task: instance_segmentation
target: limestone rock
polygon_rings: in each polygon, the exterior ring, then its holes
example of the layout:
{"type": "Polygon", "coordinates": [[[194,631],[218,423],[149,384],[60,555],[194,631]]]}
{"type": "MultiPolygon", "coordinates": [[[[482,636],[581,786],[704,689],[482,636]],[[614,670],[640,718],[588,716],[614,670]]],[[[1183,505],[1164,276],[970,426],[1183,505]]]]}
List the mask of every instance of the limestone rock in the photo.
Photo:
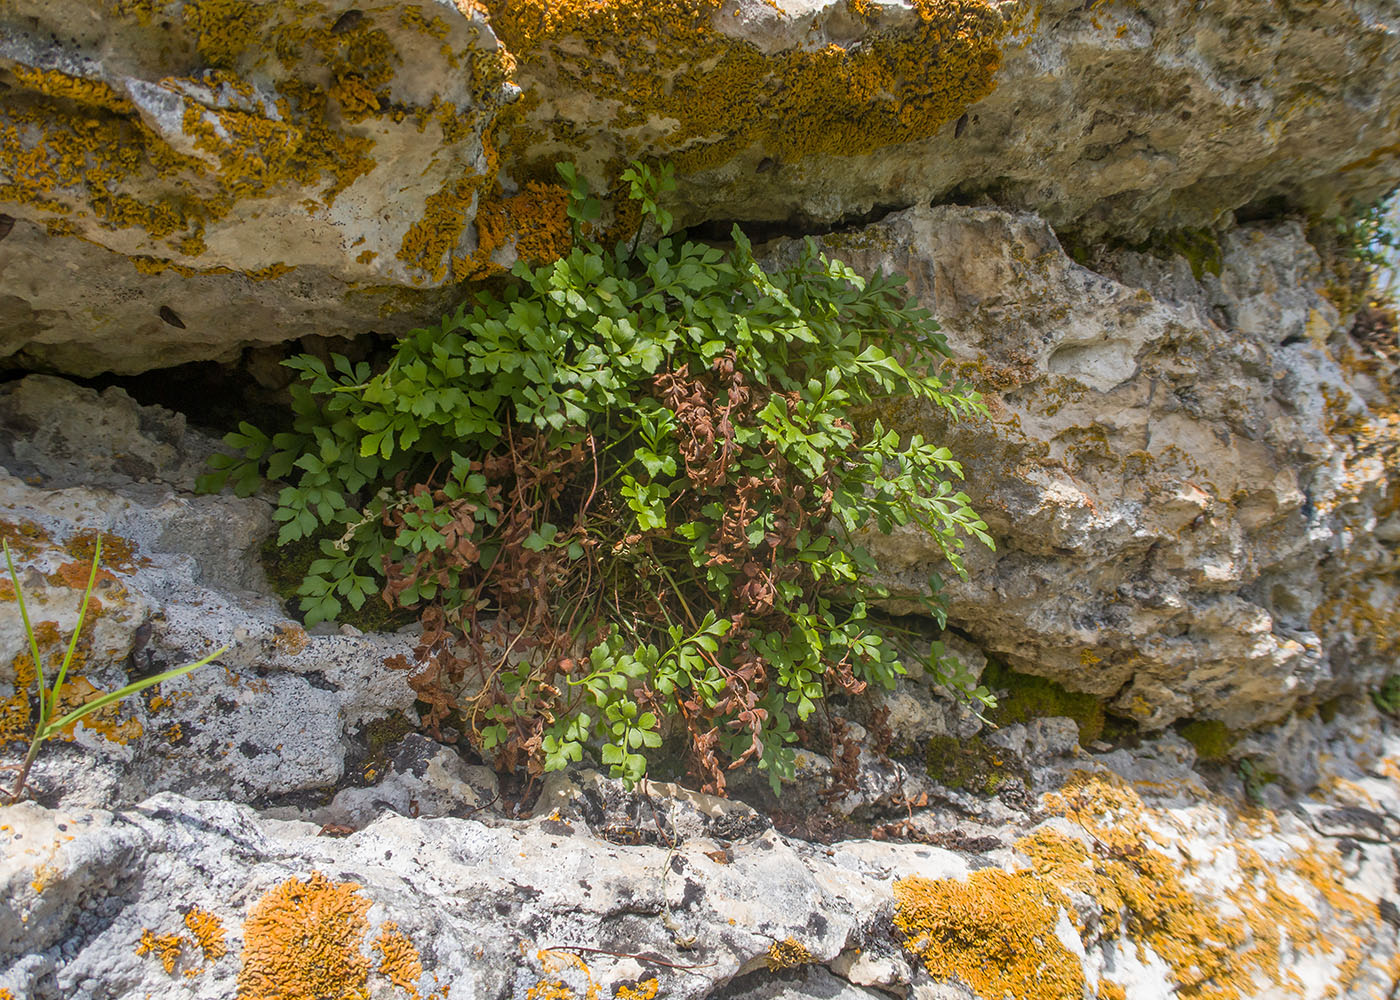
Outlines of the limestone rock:
{"type": "MultiPolygon", "coordinates": [[[[998,550],[969,549],[970,580],[948,583],[952,623],[1011,666],[1111,700],[1114,710],[1155,728],[1187,716],[1209,716],[1238,728],[1281,717],[1293,707],[1375,684],[1394,666],[1394,544],[1375,532],[1397,490],[1396,422],[1385,380],[1353,375],[1363,351],[1347,335],[1347,320],[1328,299],[1316,253],[1296,222],[1241,227],[1222,240],[1220,273],[1194,277],[1186,259],[1129,252],[1109,256],[1098,273],[1073,262],[1041,218],[997,210],[945,206],[907,210],[869,227],[825,237],[825,246],[861,270],[908,274],[911,291],[939,317],[954,354],[954,372],[986,387],[989,416],[948,428],[939,416],[910,401],[896,401],[886,419],[945,441],[965,464],[965,486],[991,527],[998,550]]],[[[933,542],[908,529],[868,540],[895,590],[922,590],[941,561],[933,542]]]]}
{"type": "MultiPolygon", "coordinates": [[[[413,696],[404,674],[383,666],[387,658],[412,652],[412,639],[390,635],[312,635],[286,617],[264,581],[257,551],[272,527],[268,499],[192,495],[192,479],[215,443],[185,427],[183,417],[157,408],[139,407],[119,389],[100,394],[56,379],[36,375],[0,389],[0,428],[7,471],[0,471],[0,526],[14,554],[23,589],[46,662],[58,663],[73,629],[99,533],[104,540],[101,577],[67,686],[69,699],[81,699],[229,647],[215,663],[79,721],[66,746],[58,740],[43,752],[31,780],[41,794],[91,806],[131,800],[171,787],[193,796],[274,797],[332,787],[343,777],[352,733],[386,715],[413,711],[413,696]]],[[[21,620],[9,611],[0,616],[0,735],[7,742],[28,732],[34,677],[21,620]]]]}
{"type": "MultiPolygon", "coordinates": [[[[1331,806],[1325,796],[1290,801],[1311,823],[1286,810],[1241,815],[1228,799],[1210,797],[1178,749],[1148,739],[1139,748],[1063,765],[1043,808],[1051,819],[1021,818],[1008,828],[1016,849],[979,853],[865,839],[812,845],[758,827],[717,842],[712,829],[649,845],[539,809],[533,818],[411,818],[387,812],[345,838],[318,836],[316,825],[272,818],[242,804],[192,800],[169,791],[116,811],[21,803],[0,809],[0,888],[10,905],[0,910],[0,987],[33,1000],[164,997],[213,1000],[270,980],[292,989],[326,974],[373,996],[396,985],[448,997],[555,995],[627,997],[636,988],[671,997],[788,997],[963,996],[958,980],[1024,993],[1034,980],[984,978],[1017,975],[1018,960],[996,967],[969,958],[978,941],[1021,934],[1021,921],[1046,917],[1064,927],[1036,946],[1091,996],[1118,987],[1131,996],[1169,996],[1203,969],[1250,997],[1292,977],[1348,999],[1390,986],[1398,937],[1393,829],[1400,807],[1393,782],[1375,784],[1370,812],[1331,806]],[[981,907],[949,912],[983,932],[945,950],[953,965],[923,965],[918,936],[894,932],[895,915],[919,925],[897,885],[923,893],[924,906],[959,899],[957,885],[984,892],[981,907]],[[1026,890],[1008,899],[994,894],[1009,883],[1026,890]]],[[[1400,734],[1383,725],[1371,749],[1359,749],[1346,735],[1360,720],[1341,716],[1325,728],[1327,780],[1341,786],[1391,772],[1400,756],[1400,734]]],[[[626,815],[645,816],[647,798],[600,785],[596,789],[626,815]]],[[[728,807],[689,792],[687,809],[711,815],[728,807]]],[[[663,805],[678,790],[652,787],[663,805]]]]}
{"type": "MultiPolygon", "coordinates": [[[[399,333],[440,314],[463,282],[502,270],[518,258],[549,259],[567,247],[570,229],[552,162],[575,159],[598,191],[618,194],[626,160],[674,161],[681,177],[672,205],[683,225],[738,219],[810,228],[938,199],[985,199],[1038,212],[1059,229],[1135,242],[1150,234],[1226,224],[1235,209],[1256,217],[1294,209],[1322,218],[1392,187],[1400,145],[1400,37],[1388,2],[1336,0],[1281,9],[1262,0],[1086,5],[1078,0],[737,0],[665,5],[642,0],[563,5],[534,0],[414,0],[385,7],[201,0],[120,3],[11,1],[0,8],[0,177],[0,356],[75,373],[134,372],[199,359],[233,360],[242,348],[316,334],[399,333]]],[[[626,211],[607,223],[607,238],[627,231],[626,211]]]]}

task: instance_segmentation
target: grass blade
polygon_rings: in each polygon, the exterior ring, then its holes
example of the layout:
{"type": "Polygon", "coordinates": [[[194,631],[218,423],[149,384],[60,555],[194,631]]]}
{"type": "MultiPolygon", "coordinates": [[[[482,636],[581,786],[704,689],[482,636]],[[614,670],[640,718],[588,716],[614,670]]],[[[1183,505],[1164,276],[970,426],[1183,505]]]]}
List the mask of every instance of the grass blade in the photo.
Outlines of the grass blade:
{"type": "Polygon", "coordinates": [[[20,611],[24,628],[28,639],[35,669],[39,696],[39,724],[41,727],[46,716],[46,690],[42,663],[35,634],[28,615],[17,573],[14,566],[7,540],[3,540],[4,554],[20,611]]]}
{"type": "Polygon", "coordinates": [[[44,736],[46,737],[76,721],[88,714],[156,684],[182,675],[209,663],[227,651],[229,647],[225,646],[201,659],[127,685],[117,690],[100,696],[44,727],[44,736]]]}
{"type": "Polygon", "coordinates": [[[62,687],[80,637],[86,613],[99,569],[101,550],[101,537],[99,533],[95,543],[93,560],[88,582],[79,610],[77,622],[52,690],[49,701],[50,714],[57,711],[62,687]]]}

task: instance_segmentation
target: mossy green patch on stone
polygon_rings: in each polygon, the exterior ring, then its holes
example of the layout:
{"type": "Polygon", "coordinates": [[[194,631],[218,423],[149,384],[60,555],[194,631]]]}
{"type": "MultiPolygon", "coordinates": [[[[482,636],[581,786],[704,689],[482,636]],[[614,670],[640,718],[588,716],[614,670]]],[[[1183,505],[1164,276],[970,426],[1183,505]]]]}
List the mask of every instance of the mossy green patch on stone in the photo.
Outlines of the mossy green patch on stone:
{"type": "Polygon", "coordinates": [[[937,736],[928,742],[925,759],[928,776],[950,789],[989,796],[995,794],[1009,781],[1015,779],[1028,783],[1029,776],[1022,762],[1012,753],[1002,748],[993,746],[979,738],[959,739],[952,736],[937,736]]]}
{"type": "Polygon", "coordinates": [[[1150,251],[1160,254],[1162,251],[1185,258],[1191,268],[1194,277],[1199,282],[1207,272],[1219,277],[1222,268],[1223,256],[1219,241],[1215,234],[1207,229],[1182,229],[1169,232],[1153,239],[1150,251]]]}
{"type": "Polygon", "coordinates": [[[1192,720],[1181,724],[1177,728],[1179,734],[1195,748],[1199,760],[1210,762],[1221,762],[1228,759],[1228,752],[1237,739],[1236,735],[1219,720],[1192,720]]]}
{"type": "Polygon", "coordinates": [[[1371,698],[1376,707],[1383,712],[1393,715],[1400,715],[1400,674],[1392,674],[1375,691],[1371,692],[1371,698]]]}
{"type": "Polygon", "coordinates": [[[1023,723],[1039,718],[1066,717],[1074,720],[1079,728],[1079,743],[1086,746],[1102,736],[1105,724],[1105,712],[1103,702],[1092,695],[1072,691],[1049,679],[1017,672],[993,660],[989,660],[982,676],[982,684],[998,696],[998,705],[990,714],[991,721],[1002,726],[1023,723]]]}

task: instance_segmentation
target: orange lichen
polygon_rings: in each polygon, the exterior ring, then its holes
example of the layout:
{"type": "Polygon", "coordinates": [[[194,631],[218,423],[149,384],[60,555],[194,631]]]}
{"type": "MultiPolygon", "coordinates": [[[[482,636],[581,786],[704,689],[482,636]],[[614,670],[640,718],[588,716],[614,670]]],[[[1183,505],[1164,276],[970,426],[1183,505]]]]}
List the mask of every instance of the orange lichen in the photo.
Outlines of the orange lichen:
{"type": "Polygon", "coordinates": [[[275,627],[272,643],[276,648],[290,655],[297,655],[304,651],[310,644],[310,640],[304,628],[294,623],[284,622],[275,627]]]}
{"type": "MultiPolygon", "coordinates": [[[[72,562],[62,564],[45,578],[53,586],[61,586],[72,589],[83,590],[86,586],[92,570],[91,560],[87,562],[72,562]]],[[[105,567],[98,567],[95,583],[116,582],[116,576],[105,567]]]]}
{"type": "Polygon", "coordinates": [[[659,981],[654,977],[643,981],[640,981],[632,985],[620,984],[614,992],[614,1000],[655,1000],[659,991],[659,981]]]}
{"type": "MultiPolygon", "coordinates": [[[[14,678],[14,693],[10,696],[0,700],[0,746],[19,740],[28,740],[32,735],[30,692],[34,689],[37,675],[32,655],[25,651],[11,660],[11,671],[14,678]]],[[[50,628],[57,634],[56,622],[41,622],[36,625],[36,638],[40,629],[50,628]]]]}
{"type": "Polygon", "coordinates": [[[390,921],[384,925],[373,943],[373,948],[380,953],[379,972],[406,995],[414,1000],[418,1000],[419,994],[417,983],[424,971],[418,951],[409,939],[397,929],[397,925],[390,921]]]}
{"type": "Polygon", "coordinates": [[[47,531],[31,521],[21,520],[17,524],[0,520],[0,537],[9,548],[13,559],[17,562],[23,559],[31,558],[40,552],[44,544],[50,541],[51,537],[47,531]]]}
{"type": "Polygon", "coordinates": [[[791,936],[782,941],[771,943],[767,951],[766,964],[769,971],[774,972],[813,963],[815,959],[807,947],[791,936]]]}
{"type": "Polygon", "coordinates": [[[206,962],[215,962],[228,952],[224,939],[225,934],[222,922],[216,915],[196,906],[187,911],[184,917],[184,922],[202,953],[206,962]]]}
{"type": "MultiPolygon", "coordinates": [[[[725,36],[712,23],[725,5],[719,0],[487,0],[492,26],[524,70],[553,85],[579,89],[615,109],[610,121],[598,123],[615,134],[630,129],[665,130],[656,140],[657,152],[671,155],[684,172],[717,164],[755,144],[784,161],[815,154],[864,153],[890,144],[925,138],[991,91],[1001,58],[1001,43],[1014,27],[997,6],[982,0],[915,0],[920,22],[914,31],[871,33],[858,45],[766,55],[754,45],[725,36]],[[623,49],[615,45],[618,37],[630,40],[623,49]]],[[[539,123],[559,141],[570,140],[575,123],[556,120],[539,123]]]]}
{"type": "Polygon", "coordinates": [[[1084,975],[1079,961],[1058,938],[1055,929],[1064,900],[1056,884],[1032,871],[1006,872],[995,867],[973,872],[966,881],[912,877],[895,881],[894,892],[897,908],[893,923],[905,939],[905,948],[920,958],[930,975],[940,979],[959,977],[981,997],[1015,996],[1024,1000],[1079,1000],[1084,991],[1084,975]]]}
{"type": "Polygon", "coordinates": [[[1343,956],[1331,976],[1342,989],[1359,980],[1368,959],[1358,936],[1373,924],[1373,907],[1341,886],[1337,874],[1340,867],[1334,849],[1292,848],[1292,861],[1270,864],[1244,839],[1268,832],[1270,824],[1235,818],[1238,837],[1224,848],[1233,856],[1240,878],[1218,904],[1190,890],[1194,864],[1175,849],[1176,838],[1164,836],[1155,827],[1175,825],[1183,836],[1190,830],[1169,815],[1149,811],[1133,787],[1111,775],[1077,773],[1060,792],[1044,796],[1044,806],[1084,829],[1085,840],[1044,828],[1016,843],[1017,850],[1030,859],[1035,876],[1060,889],[1092,897],[1101,911],[1100,937],[1123,936],[1165,961],[1172,971],[1178,996],[1234,1000],[1256,995],[1261,982],[1292,992],[1300,986],[1296,976],[1284,970],[1290,953],[1343,956]],[[1315,890],[1314,899],[1284,886],[1283,874],[1315,890]]]}
{"type": "MultiPolygon", "coordinates": [[[[29,739],[33,733],[31,693],[36,687],[37,674],[31,653],[27,647],[9,663],[14,680],[14,694],[0,700],[0,746],[13,740],[29,739]]],[[[142,736],[143,727],[136,718],[123,718],[126,708],[119,703],[98,710],[58,731],[61,738],[72,741],[79,724],[109,740],[123,745],[142,736]]],[[[54,718],[60,717],[76,709],[102,693],[81,672],[91,651],[90,630],[86,627],[74,650],[70,667],[54,718]]],[[[54,621],[33,622],[34,635],[43,663],[56,665],[66,653],[68,641],[54,621]]],[[[101,613],[98,601],[89,602],[88,617],[89,623],[101,613]]],[[[54,678],[46,675],[46,681],[51,683],[54,678]]]]}
{"type": "Polygon", "coordinates": [[[513,238],[516,257],[531,263],[540,263],[555,260],[567,253],[572,245],[572,229],[566,213],[569,195],[567,190],[556,185],[529,181],[522,192],[507,198],[482,198],[475,219],[478,235],[478,249],[469,259],[456,261],[461,277],[481,277],[500,269],[493,260],[493,254],[509,245],[513,238]]]}
{"type": "Polygon", "coordinates": [[[108,569],[126,573],[134,571],[137,561],[137,544],[115,533],[84,530],[76,533],[70,538],[65,546],[66,551],[77,559],[90,565],[95,554],[97,539],[101,539],[101,565],[108,569]]]}
{"type": "Polygon", "coordinates": [[[181,951],[187,940],[181,934],[167,934],[157,935],[148,929],[143,929],[140,940],[136,948],[136,954],[140,956],[151,955],[159,960],[166,973],[173,974],[180,957],[181,951]]]}
{"type": "Polygon", "coordinates": [[[244,945],[237,985],[239,1000],[367,1000],[370,960],[360,953],[368,927],[366,916],[371,902],[359,894],[359,884],[334,882],[317,871],[306,881],[293,877],[263,895],[253,907],[244,926],[244,945]]]}

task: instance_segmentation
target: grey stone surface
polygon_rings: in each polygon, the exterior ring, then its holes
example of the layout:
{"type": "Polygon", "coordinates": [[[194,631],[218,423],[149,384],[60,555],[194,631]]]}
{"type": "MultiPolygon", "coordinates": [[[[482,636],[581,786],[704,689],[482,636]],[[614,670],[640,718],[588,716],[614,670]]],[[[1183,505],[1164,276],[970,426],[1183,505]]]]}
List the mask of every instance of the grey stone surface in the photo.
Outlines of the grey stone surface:
{"type": "MultiPolygon", "coordinates": [[[[1328,299],[1326,275],[1298,223],[1240,227],[1222,242],[1222,273],[1193,278],[1186,261],[1109,254],[1098,272],[1074,263],[1043,219],[989,208],[939,207],[907,210],[871,226],[824,238],[826,247],[861,270],[905,273],[916,296],[938,316],[953,350],[955,371],[985,388],[990,415],[949,427],[937,412],[908,400],[891,404],[888,420],[944,440],[964,462],[966,489],[989,524],[998,549],[968,548],[969,581],[949,581],[950,620],[986,651],[1018,670],[1045,676],[1111,701],[1114,710],[1154,729],[1184,717],[1210,717],[1238,728],[1281,718],[1294,707],[1372,686],[1393,668],[1394,544],[1381,530],[1396,491],[1397,446],[1391,361],[1370,356],[1348,336],[1349,322],[1328,299]]],[[[869,540],[894,593],[922,589],[942,554],[915,529],[869,540]]]]}
{"type": "MultiPolygon", "coordinates": [[[[136,801],[162,788],[198,797],[264,798],[331,789],[343,776],[353,734],[373,720],[414,710],[405,674],[385,667],[386,658],[412,652],[412,639],[391,635],[311,635],[286,616],[263,578],[258,551],[272,524],[267,498],[194,495],[193,478],[215,443],[185,427],[182,417],[159,408],[138,406],[119,389],[100,394],[57,379],[34,375],[0,390],[5,459],[16,469],[0,473],[0,516],[12,543],[33,539],[14,553],[34,625],[53,631],[40,653],[56,664],[75,624],[92,557],[77,542],[100,531],[108,537],[103,563],[105,574],[83,632],[91,641],[67,685],[74,695],[88,695],[229,648],[216,662],[78,723],[67,748],[60,742],[41,758],[30,781],[41,795],[94,806],[136,801]]],[[[20,617],[7,611],[0,618],[0,697],[7,713],[30,714],[16,683],[16,659],[28,648],[20,617]]]]}

